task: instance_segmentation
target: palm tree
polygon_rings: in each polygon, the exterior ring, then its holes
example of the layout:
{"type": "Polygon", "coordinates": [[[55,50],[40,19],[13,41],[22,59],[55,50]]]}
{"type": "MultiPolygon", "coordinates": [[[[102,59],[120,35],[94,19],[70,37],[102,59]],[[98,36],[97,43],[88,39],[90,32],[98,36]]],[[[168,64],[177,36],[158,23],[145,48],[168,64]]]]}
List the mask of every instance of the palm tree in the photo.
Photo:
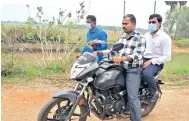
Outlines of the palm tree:
{"type": "Polygon", "coordinates": [[[176,37],[178,28],[178,24],[180,19],[179,19],[181,14],[181,10],[182,6],[183,6],[188,2],[186,1],[178,1],[179,5],[179,11],[177,20],[176,25],[176,29],[174,35],[174,40],[176,37]]]}
{"type": "MultiPolygon", "coordinates": [[[[171,18],[172,13],[173,11],[176,7],[178,3],[178,1],[165,1],[165,4],[168,6],[170,6],[170,10],[168,14],[168,18],[171,18]]],[[[171,34],[172,28],[173,27],[169,27],[168,32],[169,33],[171,34]]],[[[168,21],[169,23],[173,23],[174,22],[170,19],[168,21]]]]}
{"type": "Polygon", "coordinates": [[[29,17],[30,19],[30,12],[29,8],[30,6],[28,4],[26,5],[28,9],[29,17]]]}
{"type": "Polygon", "coordinates": [[[165,1],[165,4],[171,7],[170,9],[170,13],[172,13],[172,12],[176,7],[178,3],[178,1],[165,1]]]}

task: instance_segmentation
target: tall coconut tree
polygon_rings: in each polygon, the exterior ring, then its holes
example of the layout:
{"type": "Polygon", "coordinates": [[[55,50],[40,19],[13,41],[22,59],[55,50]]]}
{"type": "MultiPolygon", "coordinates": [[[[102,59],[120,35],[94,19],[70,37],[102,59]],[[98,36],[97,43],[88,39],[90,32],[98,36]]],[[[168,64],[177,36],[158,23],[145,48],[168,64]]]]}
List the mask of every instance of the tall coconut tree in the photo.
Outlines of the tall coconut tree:
{"type": "Polygon", "coordinates": [[[176,25],[176,29],[174,35],[174,40],[176,38],[177,34],[178,27],[181,13],[182,7],[182,6],[186,5],[187,1],[178,1],[179,5],[179,11],[177,20],[176,25]]]}
{"type": "MultiPolygon", "coordinates": [[[[170,9],[168,13],[168,18],[172,18],[171,17],[171,16],[174,10],[178,4],[178,1],[165,1],[165,4],[168,6],[170,6],[170,9]]],[[[171,26],[168,30],[168,34],[169,32],[171,35],[172,28],[171,26]]],[[[169,19],[169,23],[173,23],[174,22],[170,19],[169,19]]]]}

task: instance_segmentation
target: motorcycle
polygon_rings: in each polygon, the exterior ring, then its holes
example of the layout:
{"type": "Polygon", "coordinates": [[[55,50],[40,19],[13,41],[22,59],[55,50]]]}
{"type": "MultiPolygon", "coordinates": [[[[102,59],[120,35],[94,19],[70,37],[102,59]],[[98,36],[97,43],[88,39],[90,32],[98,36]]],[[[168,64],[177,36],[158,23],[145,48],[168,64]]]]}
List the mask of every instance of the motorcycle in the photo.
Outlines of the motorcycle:
{"type": "MultiPolygon", "coordinates": [[[[86,52],[77,59],[73,65],[71,71],[71,79],[77,82],[74,90],[67,90],[59,91],[53,94],[52,98],[44,104],[39,113],[37,121],[69,121],[73,120],[82,121],[86,121],[88,116],[92,113],[97,117],[102,120],[110,120],[114,118],[122,119],[124,118],[128,118],[130,114],[126,88],[125,83],[125,76],[126,70],[123,66],[123,64],[113,64],[113,57],[115,53],[122,49],[124,45],[120,43],[116,43],[113,47],[109,53],[107,58],[103,59],[101,63],[97,65],[97,57],[91,53],[86,52]]],[[[147,83],[144,81],[142,81],[140,86],[139,93],[139,98],[141,103],[141,107],[142,117],[147,116],[154,108],[157,102],[150,102],[150,95],[147,83]]],[[[159,95],[163,94],[162,93],[160,87],[161,84],[165,84],[160,80],[158,80],[159,73],[153,78],[156,78],[159,95]]]]}

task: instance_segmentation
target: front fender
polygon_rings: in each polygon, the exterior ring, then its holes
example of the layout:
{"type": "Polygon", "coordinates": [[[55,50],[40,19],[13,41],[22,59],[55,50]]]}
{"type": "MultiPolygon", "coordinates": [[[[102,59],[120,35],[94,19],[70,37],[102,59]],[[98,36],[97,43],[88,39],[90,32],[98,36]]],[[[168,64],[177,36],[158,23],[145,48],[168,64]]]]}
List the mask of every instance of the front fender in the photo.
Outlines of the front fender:
{"type": "MultiPolygon", "coordinates": [[[[68,91],[59,91],[52,95],[54,96],[51,97],[56,98],[64,98],[68,99],[74,104],[77,98],[77,96],[80,94],[76,91],[70,91],[72,90],[68,91]]],[[[83,105],[88,109],[89,109],[89,105],[86,99],[85,98],[85,97],[80,98],[83,100],[83,105]]]]}

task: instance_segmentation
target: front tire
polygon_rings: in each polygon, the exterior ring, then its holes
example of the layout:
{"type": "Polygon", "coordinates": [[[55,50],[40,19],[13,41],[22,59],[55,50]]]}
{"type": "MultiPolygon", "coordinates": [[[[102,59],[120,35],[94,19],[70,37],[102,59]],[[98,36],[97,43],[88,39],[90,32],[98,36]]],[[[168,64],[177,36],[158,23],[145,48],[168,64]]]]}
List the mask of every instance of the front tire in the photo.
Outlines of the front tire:
{"type": "MultiPolygon", "coordinates": [[[[57,121],[63,121],[61,120],[63,119],[59,120],[59,116],[57,110],[60,111],[60,110],[57,109],[55,112],[53,111],[54,112],[50,111],[54,109],[52,108],[59,104],[63,101],[67,100],[67,101],[71,102],[71,101],[67,99],[53,98],[52,99],[46,102],[42,107],[38,115],[37,121],[48,121],[52,120],[57,121]],[[51,118],[48,117],[49,113],[53,113],[53,117],[51,118]]],[[[80,105],[78,106],[80,110],[80,114],[78,115],[81,115],[77,117],[80,117],[76,120],[78,121],[86,121],[87,119],[88,110],[87,109],[84,105],[80,105]]],[[[66,110],[69,110],[65,108],[70,106],[62,106],[61,109],[61,112],[65,111],[66,114],[67,113],[69,112],[66,112],[66,110]]],[[[61,107],[59,106],[61,105],[57,106],[57,107],[61,107]]],[[[72,115],[71,119],[73,117],[72,115]]]]}

